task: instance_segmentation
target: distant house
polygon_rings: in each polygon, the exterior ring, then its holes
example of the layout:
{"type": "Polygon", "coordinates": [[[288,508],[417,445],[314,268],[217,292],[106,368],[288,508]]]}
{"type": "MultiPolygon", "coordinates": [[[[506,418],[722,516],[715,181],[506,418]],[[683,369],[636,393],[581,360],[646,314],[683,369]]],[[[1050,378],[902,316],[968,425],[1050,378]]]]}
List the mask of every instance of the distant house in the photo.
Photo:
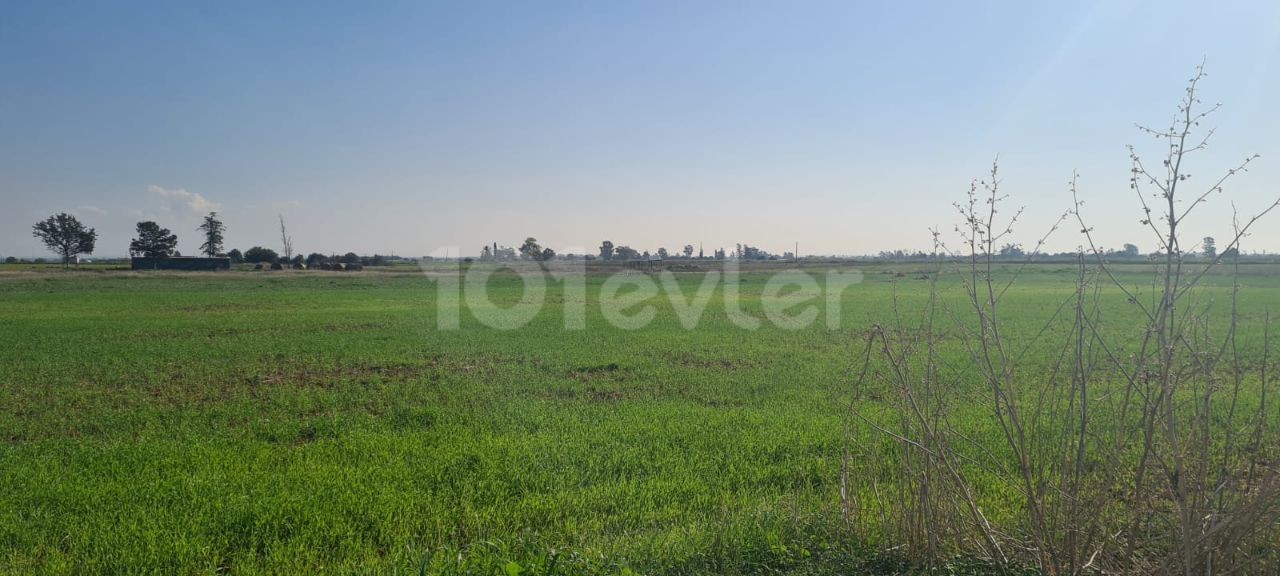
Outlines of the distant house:
{"type": "Polygon", "coordinates": [[[157,258],[133,257],[131,261],[131,270],[158,270],[181,271],[214,271],[230,269],[230,258],[224,257],[179,257],[157,258]]]}

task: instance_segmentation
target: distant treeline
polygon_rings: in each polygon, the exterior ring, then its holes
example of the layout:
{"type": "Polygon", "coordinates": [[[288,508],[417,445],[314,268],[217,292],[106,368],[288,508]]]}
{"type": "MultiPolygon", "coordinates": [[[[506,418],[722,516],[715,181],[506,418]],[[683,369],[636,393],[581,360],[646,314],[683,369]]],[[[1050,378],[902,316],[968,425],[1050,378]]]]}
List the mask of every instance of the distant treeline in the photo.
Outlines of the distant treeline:
{"type": "MultiPolygon", "coordinates": [[[[783,261],[799,261],[798,250],[776,254],[746,243],[735,244],[734,249],[716,248],[708,255],[703,248],[687,244],[675,253],[662,246],[652,252],[604,240],[595,254],[558,254],[551,248],[541,246],[536,238],[530,236],[517,248],[494,243],[482,247],[478,260],[485,261],[576,259],[614,261],[702,260],[783,261]]],[[[276,265],[280,267],[311,268],[340,265],[383,266],[400,262],[413,262],[419,259],[376,254],[369,256],[348,252],[341,254],[310,253],[306,256],[294,251],[293,240],[286,230],[284,219],[280,217],[280,231],[283,254],[271,248],[255,246],[242,252],[238,249],[223,250],[226,225],[211,211],[197,229],[202,235],[201,254],[208,257],[227,257],[234,263],[276,265]]],[[[93,254],[98,233],[69,214],[61,213],[36,223],[32,231],[50,250],[58,254],[63,265],[78,264],[80,254],[93,254]]],[[[137,237],[130,242],[129,255],[135,257],[158,258],[180,257],[177,247],[177,235],[153,221],[137,222],[137,237]]],[[[809,256],[805,259],[900,262],[917,261],[933,261],[960,257],[947,251],[893,250],[880,252],[873,256],[809,256]]],[[[1080,257],[1078,252],[1027,252],[1019,244],[1004,244],[991,256],[996,260],[1025,261],[1071,261],[1080,257]]],[[[1137,245],[1125,243],[1120,250],[1100,251],[1107,259],[1140,261],[1163,256],[1158,252],[1144,255],[1137,245]]],[[[1218,258],[1214,237],[1205,237],[1192,250],[1182,253],[1184,257],[1218,258]]],[[[1240,256],[1244,259],[1269,259],[1274,257],[1265,253],[1242,256],[1234,246],[1223,251],[1222,258],[1240,256]]],[[[4,259],[5,263],[46,263],[44,258],[24,259],[11,256],[4,259]]],[[[423,256],[420,260],[433,260],[437,258],[423,256]]]]}

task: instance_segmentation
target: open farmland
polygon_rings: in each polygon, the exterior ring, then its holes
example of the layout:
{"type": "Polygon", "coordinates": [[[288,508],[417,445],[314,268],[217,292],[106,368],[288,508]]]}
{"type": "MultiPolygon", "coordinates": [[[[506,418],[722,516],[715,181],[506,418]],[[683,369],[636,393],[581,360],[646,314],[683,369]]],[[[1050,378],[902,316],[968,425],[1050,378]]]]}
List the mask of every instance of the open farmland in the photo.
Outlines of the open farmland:
{"type": "MultiPolygon", "coordinates": [[[[863,537],[851,536],[841,512],[840,471],[849,403],[877,415],[882,395],[872,383],[852,397],[868,327],[898,323],[927,300],[931,264],[862,266],[865,280],[843,291],[843,325],[785,330],[767,322],[752,332],[733,325],[717,290],[695,330],[685,330],[665,297],[652,298],[655,320],[637,331],[611,327],[596,304],[605,275],[588,275],[586,329],[565,331],[562,288],[552,281],[541,313],[524,328],[503,331],[483,326],[464,310],[457,330],[437,330],[436,284],[414,269],[347,274],[307,272],[180,274],[8,270],[0,279],[0,573],[579,573],[806,573],[891,572],[897,566],[863,537]]],[[[1045,321],[1076,292],[1074,264],[1045,264],[1026,269],[1002,303],[1014,338],[1049,369],[1062,345],[1054,328],[1037,340],[1045,321]]],[[[1269,263],[1240,266],[1241,357],[1256,365],[1261,355],[1263,314],[1280,308],[1280,268],[1269,263]]],[[[995,483],[978,496],[994,523],[1009,522],[1020,503],[1015,487],[995,483]]],[[[1228,308],[1233,279],[1225,266],[1202,282],[1199,303],[1228,308]]],[[[761,317],[758,298],[771,269],[747,270],[740,282],[744,309],[761,317]]],[[[519,301],[524,286],[515,276],[494,274],[489,296],[499,306],[519,301]]],[[[970,435],[996,435],[989,407],[973,401],[970,435]]],[[[1130,285],[1151,284],[1149,267],[1128,264],[1117,273],[1130,285]]],[[[937,283],[944,300],[962,298],[957,280],[945,275],[937,283]]],[[[1103,297],[1120,320],[1132,315],[1119,292],[1103,297]]],[[[677,273],[686,295],[696,291],[702,273],[677,273]]],[[[865,448],[852,454],[869,469],[883,454],[865,448]]],[[[852,492],[871,492],[871,479],[853,476],[852,492]]],[[[943,342],[945,354],[964,365],[963,350],[943,342]]],[[[807,268],[818,281],[833,266],[824,265],[807,268]]],[[[1251,368],[1244,387],[1257,390],[1257,376],[1251,368]]],[[[1134,330],[1137,323],[1125,320],[1115,330],[1134,330]]]]}

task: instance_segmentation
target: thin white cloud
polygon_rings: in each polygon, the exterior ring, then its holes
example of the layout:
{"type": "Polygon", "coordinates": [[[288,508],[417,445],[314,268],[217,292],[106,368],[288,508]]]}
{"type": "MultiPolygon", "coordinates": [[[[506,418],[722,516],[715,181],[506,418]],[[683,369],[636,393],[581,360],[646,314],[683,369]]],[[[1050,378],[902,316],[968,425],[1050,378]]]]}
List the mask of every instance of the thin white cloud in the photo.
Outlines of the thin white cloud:
{"type": "Polygon", "coordinates": [[[185,204],[192,212],[199,213],[209,212],[218,210],[220,205],[207,199],[198,193],[190,192],[181,188],[166,188],[156,185],[150,185],[147,189],[151,193],[163,198],[173,200],[185,204]]]}
{"type": "MultiPolygon", "coordinates": [[[[139,221],[158,221],[162,219],[155,211],[134,209],[129,211],[130,216],[134,217],[139,221]]],[[[169,212],[168,207],[163,207],[162,212],[169,212]]]]}
{"type": "Polygon", "coordinates": [[[109,213],[104,209],[90,205],[84,205],[76,207],[76,212],[80,215],[86,215],[105,216],[109,213]]]}

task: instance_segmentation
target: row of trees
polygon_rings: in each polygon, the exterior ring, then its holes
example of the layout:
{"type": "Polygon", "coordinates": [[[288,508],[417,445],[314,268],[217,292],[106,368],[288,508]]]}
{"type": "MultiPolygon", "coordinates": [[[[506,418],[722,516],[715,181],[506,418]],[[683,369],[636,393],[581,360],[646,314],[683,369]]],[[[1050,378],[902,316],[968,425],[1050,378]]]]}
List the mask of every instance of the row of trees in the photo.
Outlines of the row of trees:
{"type": "MultiPolygon", "coordinates": [[[[652,254],[648,251],[639,251],[626,245],[615,245],[611,240],[605,240],[599,248],[598,259],[605,260],[620,260],[624,261],[641,259],[648,260],[655,256],[659,259],[695,259],[694,253],[696,248],[690,244],[685,245],[680,251],[673,254],[664,247],[658,248],[656,252],[652,254]]],[[[703,251],[700,247],[697,251],[696,259],[705,259],[703,251]]],[[[724,250],[716,250],[716,259],[724,259],[724,250]]]]}
{"type": "MultiPolygon", "coordinates": [[[[706,256],[702,249],[698,248],[694,256],[695,250],[693,245],[685,245],[680,252],[672,254],[665,247],[659,248],[653,256],[648,250],[640,252],[626,245],[615,246],[613,242],[605,240],[599,248],[599,258],[603,260],[624,260],[649,259],[655,255],[659,259],[693,259],[702,260],[707,259],[724,260],[730,257],[741,260],[777,260],[779,256],[747,244],[736,244],[735,249],[731,254],[722,248],[716,249],[710,257],[706,256]]],[[[790,259],[795,257],[794,253],[786,252],[780,257],[790,259]]]]}
{"type": "MultiPolygon", "coordinates": [[[[1029,253],[1019,244],[1008,243],[998,248],[992,256],[995,259],[1021,259],[1031,256],[1047,258],[1076,258],[1079,252],[1062,252],[1054,253],[1037,251],[1029,253]]],[[[881,251],[874,257],[879,260],[930,260],[949,256],[945,254],[933,254],[918,250],[913,251],[901,250],[881,251]]],[[[1099,253],[1114,259],[1134,258],[1133,259],[1163,256],[1163,251],[1146,255],[1142,254],[1138,246],[1130,243],[1124,243],[1121,249],[1099,249],[1099,253]]],[[[1199,251],[1194,250],[1183,255],[1186,256],[1202,256],[1206,258],[1216,258],[1218,254],[1215,237],[1203,237],[1199,251]]],[[[1238,248],[1233,246],[1223,251],[1222,255],[1228,257],[1239,256],[1238,248]]]]}
{"type": "MultiPolygon", "coordinates": [[[[652,253],[647,250],[638,250],[626,245],[617,245],[609,240],[604,240],[598,249],[598,254],[575,255],[571,254],[558,255],[553,249],[541,246],[535,237],[528,237],[520,247],[516,248],[495,244],[483,246],[478,259],[485,261],[491,260],[506,261],[517,259],[539,261],[548,261],[558,257],[570,259],[580,257],[590,260],[628,261],[658,259],[710,259],[723,260],[729,257],[729,253],[723,249],[716,249],[711,257],[706,256],[701,248],[696,249],[692,244],[686,245],[679,252],[673,253],[663,247],[652,253]]],[[[777,257],[757,248],[740,243],[732,257],[747,259],[776,259],[777,257]]],[[[786,257],[792,257],[791,253],[787,253],[786,257]]]]}
{"type": "MultiPolygon", "coordinates": [[[[615,245],[611,240],[604,240],[598,249],[598,254],[586,254],[581,257],[591,260],[627,261],[657,259],[710,259],[723,260],[729,257],[729,253],[723,249],[716,249],[711,257],[707,257],[700,248],[695,251],[694,245],[685,245],[680,252],[672,253],[663,247],[652,253],[647,250],[638,250],[626,245],[615,245]]],[[[519,248],[501,246],[496,243],[482,247],[479,260],[513,260],[518,259],[538,261],[547,261],[558,257],[553,249],[541,246],[535,237],[528,237],[519,248]]],[[[775,259],[778,257],[757,248],[740,243],[732,256],[743,259],[775,259]]],[[[561,258],[576,258],[576,255],[566,254],[561,258]]],[[[792,253],[787,253],[786,257],[792,257],[792,253]]]]}
{"type": "MultiPolygon", "coordinates": [[[[372,258],[352,253],[327,256],[315,252],[305,257],[294,253],[293,243],[281,216],[280,227],[283,255],[270,248],[256,246],[242,252],[236,248],[224,253],[226,226],[218,217],[217,212],[209,212],[197,228],[203,239],[199,252],[208,257],[228,257],[235,263],[291,265],[295,267],[318,267],[325,264],[385,265],[389,257],[375,254],[372,258]]],[[[66,213],[58,213],[33,225],[33,235],[42,241],[47,248],[59,255],[65,268],[76,261],[80,255],[88,255],[94,252],[98,235],[95,229],[87,226],[74,216],[66,213]]],[[[182,255],[177,250],[178,236],[152,220],[136,223],[136,237],[131,240],[129,250],[130,256],[152,258],[168,258],[182,255]]],[[[5,262],[16,263],[17,259],[10,256],[5,262]]],[[[547,249],[548,257],[553,257],[554,253],[547,249]]]]}
{"type": "MultiPolygon", "coordinates": [[[[130,242],[129,252],[131,256],[151,258],[167,258],[181,255],[176,249],[178,241],[177,235],[153,221],[143,221],[136,224],[137,237],[130,242]]],[[[203,218],[197,230],[202,233],[203,241],[200,247],[200,253],[208,257],[229,256],[223,253],[226,226],[218,217],[216,212],[211,212],[203,218]]]]}
{"type": "MultiPolygon", "coordinates": [[[[87,226],[74,216],[66,213],[60,213],[33,224],[33,236],[40,240],[47,248],[59,255],[64,268],[76,261],[80,255],[88,255],[94,252],[98,235],[95,229],[87,226]]],[[[163,258],[177,255],[177,236],[152,220],[136,224],[137,237],[130,242],[130,255],[154,258],[163,258]]],[[[222,249],[224,238],[225,226],[217,217],[216,211],[206,215],[198,228],[205,236],[200,250],[208,256],[218,255],[222,249]]]]}
{"type": "MultiPolygon", "coordinates": [[[[327,257],[313,252],[306,258],[293,252],[293,243],[281,216],[280,227],[283,257],[273,249],[256,246],[243,253],[235,249],[223,254],[226,225],[211,211],[197,229],[203,236],[200,252],[208,257],[227,256],[237,263],[280,263],[311,267],[329,263],[380,265],[387,261],[384,256],[362,257],[351,252],[327,257]]],[[[66,213],[59,213],[33,225],[33,235],[60,257],[65,268],[82,254],[92,254],[96,246],[97,234],[95,229],[86,226],[75,217],[66,213]]],[[[165,258],[180,255],[177,250],[177,235],[153,221],[144,221],[136,224],[137,237],[130,242],[129,255],[151,258],[165,258]]],[[[534,237],[528,237],[518,250],[497,245],[485,246],[481,253],[481,260],[512,260],[518,257],[525,260],[548,261],[556,257],[555,251],[548,247],[542,247],[534,237]]],[[[599,248],[599,260],[651,260],[655,256],[646,250],[642,252],[625,245],[618,246],[606,239],[599,248]]],[[[759,248],[745,244],[737,244],[733,256],[740,260],[775,260],[779,257],[759,248]]],[[[932,255],[919,251],[881,251],[876,257],[883,260],[930,259],[932,255]]],[[[1006,244],[997,250],[998,257],[1022,258],[1028,255],[1019,244],[1006,244]]],[[[1138,245],[1125,243],[1122,250],[1107,251],[1107,256],[1140,258],[1138,245]]],[[[1209,258],[1217,257],[1216,241],[1212,236],[1202,239],[1200,253],[1209,258]]],[[[686,244],[676,258],[693,259],[694,247],[686,244]]],[[[658,248],[656,257],[663,260],[673,258],[666,248],[658,248]]],[[[725,249],[716,249],[713,256],[716,261],[727,258],[725,249]]],[[[1238,250],[1233,246],[1226,251],[1225,256],[1238,256],[1238,250]]],[[[781,258],[794,259],[796,254],[787,252],[781,258]]],[[[697,259],[705,259],[703,251],[699,248],[697,259]]]]}

